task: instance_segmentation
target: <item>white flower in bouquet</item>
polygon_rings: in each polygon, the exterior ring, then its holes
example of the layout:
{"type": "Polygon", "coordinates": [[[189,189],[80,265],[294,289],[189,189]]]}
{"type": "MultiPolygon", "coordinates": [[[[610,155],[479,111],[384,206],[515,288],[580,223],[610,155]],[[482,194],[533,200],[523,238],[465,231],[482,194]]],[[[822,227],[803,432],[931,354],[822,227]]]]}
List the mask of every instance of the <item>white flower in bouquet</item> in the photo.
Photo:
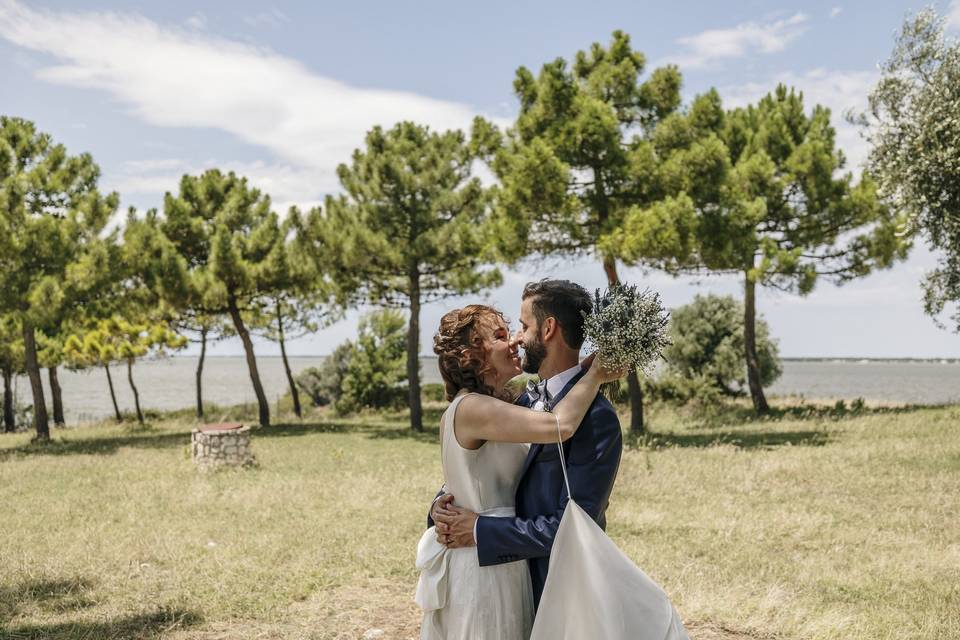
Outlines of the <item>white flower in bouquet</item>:
{"type": "Polygon", "coordinates": [[[660,357],[664,348],[671,344],[667,334],[669,314],[662,304],[658,293],[648,289],[640,291],[636,285],[618,284],[601,293],[599,289],[595,293],[593,312],[585,315],[584,329],[586,339],[597,349],[599,359],[607,368],[649,371],[660,357]]]}

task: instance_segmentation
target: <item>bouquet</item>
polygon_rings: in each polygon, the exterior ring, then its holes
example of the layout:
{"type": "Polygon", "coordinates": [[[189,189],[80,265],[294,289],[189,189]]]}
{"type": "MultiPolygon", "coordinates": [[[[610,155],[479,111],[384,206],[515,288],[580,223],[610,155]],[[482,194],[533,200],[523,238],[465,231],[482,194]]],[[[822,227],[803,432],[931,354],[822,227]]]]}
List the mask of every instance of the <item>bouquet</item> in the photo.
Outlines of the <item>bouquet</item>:
{"type": "Polygon", "coordinates": [[[667,334],[669,314],[660,301],[659,294],[648,289],[640,291],[636,285],[617,284],[602,293],[597,288],[592,313],[585,315],[584,331],[586,339],[593,344],[603,365],[610,369],[640,370],[647,374],[661,356],[663,349],[671,344],[667,334]]]}

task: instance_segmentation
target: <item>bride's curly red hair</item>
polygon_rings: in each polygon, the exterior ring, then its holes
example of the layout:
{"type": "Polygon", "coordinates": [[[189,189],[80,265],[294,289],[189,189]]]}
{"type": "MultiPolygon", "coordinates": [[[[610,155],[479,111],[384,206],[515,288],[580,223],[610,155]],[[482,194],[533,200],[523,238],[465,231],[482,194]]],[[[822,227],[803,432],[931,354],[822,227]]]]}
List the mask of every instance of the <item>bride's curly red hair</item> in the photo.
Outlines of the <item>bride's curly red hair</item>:
{"type": "Polygon", "coordinates": [[[451,401],[461,389],[492,396],[496,395],[494,388],[484,382],[484,377],[496,371],[488,361],[482,329],[488,329],[491,333],[500,322],[505,322],[503,314],[494,308],[486,305],[474,304],[447,312],[441,319],[439,331],[434,337],[434,353],[438,356],[440,373],[444,382],[447,400],[451,401]]]}

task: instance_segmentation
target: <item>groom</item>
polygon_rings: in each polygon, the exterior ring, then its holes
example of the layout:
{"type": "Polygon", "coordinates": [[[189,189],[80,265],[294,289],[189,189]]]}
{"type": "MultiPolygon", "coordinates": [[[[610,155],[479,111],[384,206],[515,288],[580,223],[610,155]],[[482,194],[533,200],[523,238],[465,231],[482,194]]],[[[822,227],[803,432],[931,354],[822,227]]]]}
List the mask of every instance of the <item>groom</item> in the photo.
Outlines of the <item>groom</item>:
{"type": "MultiPolygon", "coordinates": [[[[535,605],[539,603],[546,580],[551,550],[567,501],[558,449],[556,445],[533,444],[524,465],[516,494],[516,517],[485,517],[454,505],[455,496],[441,493],[432,506],[428,518],[428,528],[436,522],[438,539],[449,548],[477,546],[480,566],[486,566],[526,559],[531,573],[535,605]]],[[[563,280],[543,280],[527,284],[523,292],[520,316],[521,327],[514,341],[524,348],[523,371],[540,375],[541,383],[519,397],[517,404],[539,410],[550,410],[572,387],[583,374],[580,365],[580,350],[584,340],[584,314],[590,312],[592,303],[589,293],[578,284],[563,280]]],[[[563,445],[573,499],[605,530],[605,513],[620,461],[622,446],[620,425],[614,408],[603,395],[598,394],[574,436],[563,445]]]]}

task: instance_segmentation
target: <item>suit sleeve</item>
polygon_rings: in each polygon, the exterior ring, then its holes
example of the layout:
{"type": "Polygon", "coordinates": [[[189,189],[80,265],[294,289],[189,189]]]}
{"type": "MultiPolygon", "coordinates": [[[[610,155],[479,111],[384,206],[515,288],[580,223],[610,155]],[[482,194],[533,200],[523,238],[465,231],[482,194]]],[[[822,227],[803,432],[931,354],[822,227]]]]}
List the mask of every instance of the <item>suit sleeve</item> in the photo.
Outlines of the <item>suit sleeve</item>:
{"type": "Polygon", "coordinates": [[[437,499],[446,493],[446,488],[444,484],[440,489],[431,503],[428,508],[427,521],[427,528],[435,526],[435,522],[433,521],[431,516],[432,510],[433,505],[436,503],[437,499]]]}
{"type": "MultiPolygon", "coordinates": [[[[600,517],[605,511],[619,465],[622,448],[622,435],[616,412],[605,399],[593,409],[588,417],[592,427],[582,442],[571,440],[567,463],[567,467],[573,498],[581,508],[602,526],[606,523],[600,517]]],[[[564,486],[557,510],[530,518],[512,518],[478,517],[477,530],[479,565],[486,566],[524,559],[549,556],[568,499],[564,486]]]]}

